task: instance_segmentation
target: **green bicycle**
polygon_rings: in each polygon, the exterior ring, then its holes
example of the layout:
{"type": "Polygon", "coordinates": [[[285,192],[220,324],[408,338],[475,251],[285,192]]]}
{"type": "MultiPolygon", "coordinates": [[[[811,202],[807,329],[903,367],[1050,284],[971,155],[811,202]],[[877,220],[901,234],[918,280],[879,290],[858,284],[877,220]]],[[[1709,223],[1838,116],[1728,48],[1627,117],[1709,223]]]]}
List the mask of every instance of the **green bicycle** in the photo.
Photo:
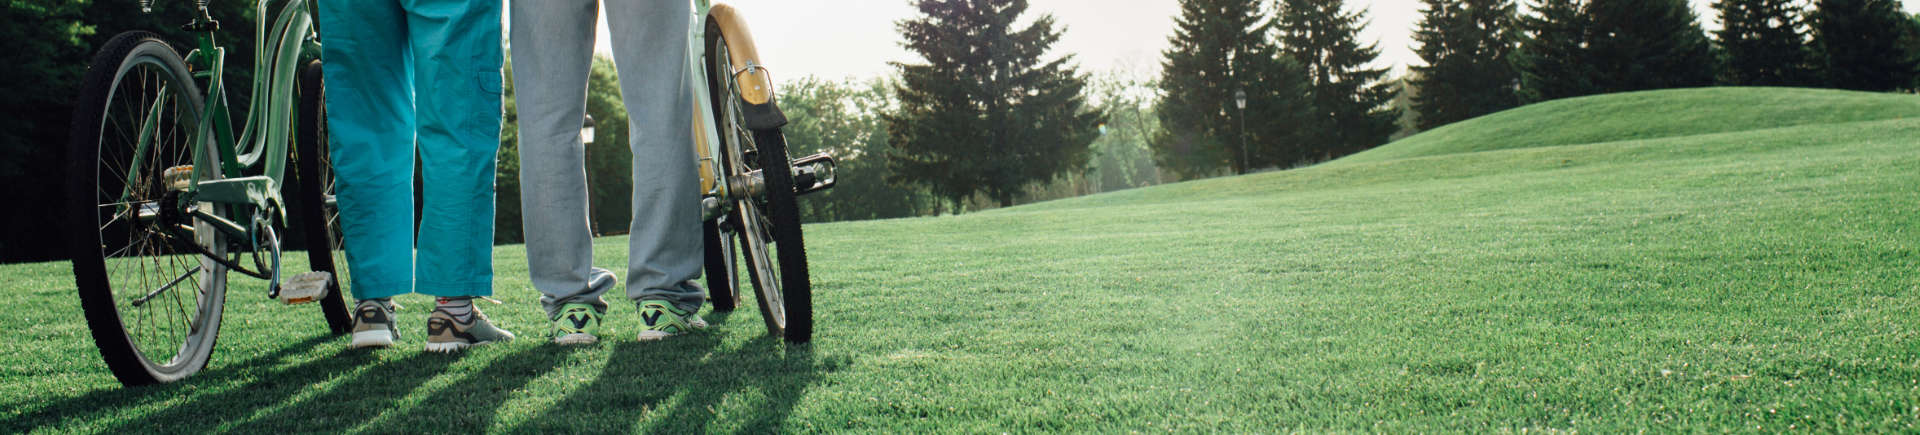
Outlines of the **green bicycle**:
{"type": "Polygon", "coordinates": [[[322,77],[312,7],[306,0],[258,0],[251,101],[239,133],[235,133],[223,81],[226,49],[218,44],[219,22],[208,14],[207,0],[197,0],[197,16],[183,28],[195,34],[198,43],[183,56],[154,33],[134,31],[116,35],[95,55],[83,80],[70,131],[66,234],[78,291],[94,341],[115,377],[126,385],[172,382],[204,368],[217,338],[230,271],[268,281],[268,296],[289,304],[318,302],[333,334],[344,334],[351,326],[343,296],[347,279],[325,135],[322,77]],[[282,247],[305,247],[312,271],[290,276],[282,275],[282,247]],[[305,237],[291,243],[280,238],[292,226],[305,237]],[[289,157],[298,167],[288,172],[289,157]]]}

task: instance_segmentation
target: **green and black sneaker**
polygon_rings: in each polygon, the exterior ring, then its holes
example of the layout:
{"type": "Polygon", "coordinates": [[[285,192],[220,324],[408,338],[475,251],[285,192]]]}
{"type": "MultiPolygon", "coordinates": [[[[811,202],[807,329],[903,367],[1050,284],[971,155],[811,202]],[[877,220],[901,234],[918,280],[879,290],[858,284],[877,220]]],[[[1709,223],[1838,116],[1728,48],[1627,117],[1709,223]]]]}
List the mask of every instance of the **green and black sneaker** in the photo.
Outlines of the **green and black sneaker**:
{"type": "Polygon", "coordinates": [[[706,327],[709,325],[694,312],[680,309],[665,301],[653,300],[640,302],[640,316],[644,324],[644,328],[638,335],[637,339],[641,341],[652,341],[706,327]]]}
{"type": "Polygon", "coordinates": [[[552,319],[552,334],[554,343],[564,345],[592,344],[598,341],[596,333],[599,327],[601,314],[593,305],[582,303],[564,304],[552,319]]]}

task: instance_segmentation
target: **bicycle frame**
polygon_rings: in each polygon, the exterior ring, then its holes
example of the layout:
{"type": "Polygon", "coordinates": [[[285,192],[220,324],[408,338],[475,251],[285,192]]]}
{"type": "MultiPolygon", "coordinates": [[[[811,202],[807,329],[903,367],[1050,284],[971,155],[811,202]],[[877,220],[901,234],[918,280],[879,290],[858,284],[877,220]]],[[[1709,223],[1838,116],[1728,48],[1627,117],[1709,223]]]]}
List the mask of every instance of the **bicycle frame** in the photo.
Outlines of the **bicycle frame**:
{"type": "MultiPolygon", "coordinates": [[[[212,259],[247,275],[271,280],[277,290],[279,279],[279,238],[272,224],[287,222],[281,191],[292,137],[295,107],[294,82],[301,62],[318,58],[320,52],[313,27],[313,13],[306,0],[281,0],[275,16],[267,13],[275,0],[258,0],[257,11],[254,77],[246,121],[239,135],[235,136],[226,100],[225,75],[225,49],[217,41],[218,24],[201,1],[196,9],[198,15],[183,28],[195,34],[195,48],[183,57],[194,81],[206,83],[199,121],[190,137],[192,170],[177,174],[170,168],[161,175],[182,194],[180,210],[206,224],[206,228],[250,243],[258,270],[250,270],[202,251],[212,259]],[[262,262],[265,254],[272,264],[262,262]]],[[[121,191],[122,212],[133,206],[141,220],[157,219],[164,211],[159,203],[133,205],[129,200],[141,174],[137,166],[128,169],[126,190],[121,191]]],[[[160,125],[159,103],[146,116],[134,149],[136,160],[152,151],[154,132],[160,125]]],[[[201,239],[196,234],[181,234],[190,239],[201,239]]],[[[171,97],[162,91],[159,102],[171,97]]]]}
{"type": "MultiPolygon", "coordinates": [[[[199,16],[185,27],[196,34],[196,48],[184,56],[196,80],[206,82],[204,109],[193,139],[194,168],[188,190],[196,200],[224,205],[251,206],[267,215],[235,214],[231,220],[202,209],[193,213],[211,224],[215,229],[245,240],[255,240],[250,229],[256,227],[255,217],[270,217],[286,221],[281,193],[294,123],[295,101],[293,88],[299,64],[319,57],[319,45],[313,29],[313,13],[306,0],[285,0],[280,2],[278,15],[268,15],[273,0],[259,0],[256,4],[257,14],[254,77],[246,121],[239,135],[234,135],[224,82],[225,50],[217,41],[218,24],[204,7],[198,8],[199,16]]],[[[152,145],[144,131],[134,153],[143,156],[152,145]]]]}
{"type": "MultiPolygon", "coordinates": [[[[693,0],[688,53],[687,60],[693,84],[694,136],[703,196],[717,198],[727,198],[727,185],[717,180],[726,173],[718,159],[722,152],[718,129],[709,119],[713,111],[710,89],[706,80],[705,41],[708,16],[712,6],[710,0],[693,0]]],[[[710,219],[718,214],[717,207],[702,207],[706,209],[704,219],[710,219]]]]}

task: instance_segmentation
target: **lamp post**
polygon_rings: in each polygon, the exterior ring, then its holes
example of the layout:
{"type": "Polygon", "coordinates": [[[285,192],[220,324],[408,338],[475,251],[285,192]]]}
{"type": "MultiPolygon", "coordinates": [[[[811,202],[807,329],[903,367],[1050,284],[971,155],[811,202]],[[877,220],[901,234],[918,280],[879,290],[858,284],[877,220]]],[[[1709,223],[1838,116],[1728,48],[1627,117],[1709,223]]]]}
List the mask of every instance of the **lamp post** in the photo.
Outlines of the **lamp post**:
{"type": "MultiPolygon", "coordinates": [[[[594,142],[595,130],[595,121],[590,114],[586,114],[580,132],[580,139],[584,145],[589,145],[594,142]]],[[[593,219],[589,215],[590,234],[594,236],[599,236],[597,221],[593,219]]],[[[586,154],[590,152],[590,147],[583,146],[583,162],[590,161],[586,154]]],[[[583,167],[584,172],[591,173],[591,170],[583,167]]]]}
{"type": "Polygon", "coordinates": [[[590,144],[594,142],[595,122],[593,118],[590,114],[584,116],[584,122],[580,136],[583,144],[590,144]]]}
{"type": "Polygon", "coordinates": [[[1244,114],[1247,104],[1247,95],[1243,89],[1237,89],[1234,96],[1236,106],[1239,111],[1240,125],[1240,146],[1241,162],[1240,173],[1245,174],[1249,170],[1250,163],[1248,159],[1248,154],[1245,133],[1245,118],[1244,114]]]}

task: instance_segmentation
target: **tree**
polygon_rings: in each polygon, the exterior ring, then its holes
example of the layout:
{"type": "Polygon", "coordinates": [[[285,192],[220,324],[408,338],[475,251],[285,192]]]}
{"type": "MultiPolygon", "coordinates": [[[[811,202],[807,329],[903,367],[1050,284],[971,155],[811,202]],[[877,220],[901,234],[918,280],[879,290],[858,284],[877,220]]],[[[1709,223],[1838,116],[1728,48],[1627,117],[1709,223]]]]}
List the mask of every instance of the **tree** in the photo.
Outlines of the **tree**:
{"type": "Polygon", "coordinates": [[[1718,0],[1713,5],[1719,15],[1722,28],[1714,33],[1721,49],[1723,66],[1718,78],[1721,83],[1740,86],[1805,86],[1814,85],[1812,60],[1807,45],[1808,40],[1801,8],[1794,0],[1718,0]]]}
{"type": "Polygon", "coordinates": [[[1412,98],[1414,107],[1419,114],[1417,127],[1423,130],[1518,106],[1518,98],[1515,92],[1518,77],[1509,58],[1516,44],[1513,32],[1515,7],[1511,0],[1425,0],[1426,8],[1414,38],[1420,45],[1416,51],[1428,65],[1413,67],[1412,87],[1421,91],[1412,98]]]}
{"type": "Polygon", "coordinates": [[[1085,109],[1083,93],[1086,80],[1069,64],[1070,54],[1047,62],[1041,59],[1061,35],[1051,15],[1042,15],[1023,28],[1014,28],[1029,4],[1024,0],[917,0],[915,4],[922,16],[898,23],[907,48],[925,58],[926,64],[892,63],[901,72],[902,83],[894,88],[901,107],[886,118],[891,146],[900,152],[888,155],[897,181],[923,184],[957,206],[967,197],[979,192],[1008,207],[1027,185],[1052,179],[1061,173],[1085,167],[1089,145],[1095,138],[1102,115],[1085,109]]]}
{"type": "Polygon", "coordinates": [[[1913,20],[1904,14],[1896,0],[1819,0],[1810,18],[1815,55],[1828,85],[1836,88],[1871,91],[1887,91],[1912,88],[1920,69],[1920,56],[1913,42],[1920,34],[1913,20]]]}
{"type": "Polygon", "coordinates": [[[1658,89],[1711,86],[1716,68],[1711,47],[1692,10],[1685,0],[1592,0],[1587,6],[1587,14],[1592,21],[1588,54],[1595,68],[1594,84],[1600,93],[1608,93],[1658,89]]]}
{"type": "Polygon", "coordinates": [[[1419,126],[1421,115],[1418,108],[1414,106],[1414,99],[1420,95],[1420,88],[1416,83],[1420,76],[1418,71],[1410,71],[1406,74],[1390,81],[1396,90],[1395,97],[1389,104],[1401,115],[1395,120],[1395,131],[1389,139],[1394,141],[1417,134],[1423,131],[1419,126]]]}
{"type": "MultiPolygon", "coordinates": [[[[1903,39],[1903,46],[1911,53],[1916,53],[1916,58],[1920,58],[1920,13],[1915,13],[1912,17],[1912,28],[1916,30],[1911,33],[1909,38],[1903,39]]],[[[1920,74],[1915,77],[1914,89],[1920,89],[1920,74]]]]}
{"type": "MultiPolygon", "coordinates": [[[[58,0],[19,1],[0,8],[0,33],[15,43],[8,50],[0,50],[0,62],[8,66],[0,69],[0,95],[8,115],[0,118],[0,183],[15,187],[52,186],[64,180],[57,168],[62,167],[71,100],[77,95],[76,85],[91,54],[83,40],[96,30],[80,23],[82,4],[58,0]]],[[[47,192],[49,188],[0,188],[0,202],[15,204],[14,212],[0,214],[0,225],[14,229],[44,227],[61,221],[58,214],[60,198],[47,192]]],[[[0,235],[0,261],[25,261],[54,259],[63,254],[56,231],[12,231],[0,235]]]]}
{"type": "Polygon", "coordinates": [[[1344,0],[1279,0],[1275,25],[1281,53],[1307,71],[1314,112],[1310,116],[1319,121],[1314,140],[1323,159],[1357,152],[1384,143],[1392,132],[1397,114],[1392,112],[1389,104],[1394,96],[1391,83],[1384,80],[1387,68],[1368,68],[1380,54],[1375,45],[1361,46],[1357,40],[1359,31],[1365,22],[1364,12],[1344,12],[1344,0]]]}
{"type": "Polygon", "coordinates": [[[1598,92],[1592,78],[1595,73],[1591,64],[1586,60],[1588,37],[1592,24],[1583,11],[1585,5],[1584,0],[1540,0],[1531,7],[1533,14],[1519,17],[1520,45],[1512,55],[1512,61],[1520,80],[1518,98],[1522,104],[1594,94],[1598,92]]]}
{"type": "Polygon", "coordinates": [[[1088,172],[1096,193],[1153,185],[1161,182],[1160,171],[1155,162],[1152,141],[1162,129],[1153,102],[1154,81],[1119,72],[1111,72],[1092,82],[1093,93],[1098,97],[1100,112],[1107,114],[1107,122],[1100,126],[1101,137],[1091,145],[1094,155],[1088,172]]]}
{"type": "Polygon", "coordinates": [[[1534,6],[1534,15],[1521,18],[1521,27],[1526,33],[1513,61],[1521,76],[1520,100],[1526,103],[1593,94],[1712,85],[1716,68],[1712,49],[1685,0],[1542,0],[1534,6]]]}
{"type": "MultiPolygon", "coordinates": [[[[510,52],[503,55],[503,108],[499,150],[497,156],[495,184],[495,219],[494,244],[515,244],[524,242],[523,213],[520,202],[521,192],[519,181],[519,168],[517,104],[513,84],[513,69],[510,52]]],[[[416,173],[416,184],[421,181],[416,173]]]]}
{"type": "Polygon", "coordinates": [[[1183,0],[1175,34],[1169,40],[1171,47],[1163,52],[1162,75],[1158,85],[1162,97],[1154,109],[1162,130],[1152,137],[1152,147],[1159,165],[1184,179],[1206,177],[1225,167],[1235,173],[1245,173],[1251,168],[1278,165],[1298,158],[1311,136],[1305,71],[1283,57],[1269,39],[1272,24],[1263,19],[1259,0],[1183,0]],[[1247,94],[1247,109],[1237,108],[1236,93],[1247,94]]]}

